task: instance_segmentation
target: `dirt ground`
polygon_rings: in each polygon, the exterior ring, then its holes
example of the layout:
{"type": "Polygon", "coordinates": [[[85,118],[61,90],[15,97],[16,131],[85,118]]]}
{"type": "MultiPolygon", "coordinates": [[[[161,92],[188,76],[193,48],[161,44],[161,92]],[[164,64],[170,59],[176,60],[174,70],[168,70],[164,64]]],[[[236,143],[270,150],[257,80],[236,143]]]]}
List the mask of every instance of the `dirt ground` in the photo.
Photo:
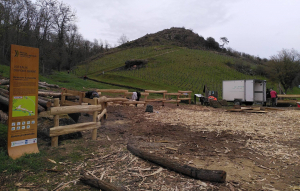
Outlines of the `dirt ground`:
{"type": "MultiPolygon", "coordinates": [[[[73,164],[66,158],[57,161],[66,171],[60,174],[48,174],[46,178],[40,180],[41,184],[36,186],[36,190],[40,189],[51,190],[95,190],[89,186],[82,183],[78,180],[80,170],[88,171],[98,178],[129,190],[226,190],[230,191],[239,190],[300,190],[300,129],[299,110],[292,108],[285,108],[281,111],[270,111],[265,113],[228,112],[223,108],[212,108],[207,106],[182,104],[178,107],[174,104],[167,104],[163,107],[156,103],[150,103],[154,109],[153,113],[145,112],[145,107],[114,105],[108,106],[108,118],[103,122],[98,130],[98,136],[96,141],[91,141],[91,132],[87,131],[82,133],[83,137],[79,139],[60,141],[59,147],[50,149],[48,141],[39,140],[39,148],[58,152],[62,155],[81,145],[83,159],[79,162],[73,164]],[[150,153],[174,160],[182,164],[205,169],[227,171],[226,183],[219,183],[197,180],[161,167],[132,155],[126,148],[128,141],[135,143],[141,149],[150,153]],[[62,178],[69,175],[68,181],[62,178]]],[[[79,122],[91,121],[91,116],[81,115],[79,122]]]]}

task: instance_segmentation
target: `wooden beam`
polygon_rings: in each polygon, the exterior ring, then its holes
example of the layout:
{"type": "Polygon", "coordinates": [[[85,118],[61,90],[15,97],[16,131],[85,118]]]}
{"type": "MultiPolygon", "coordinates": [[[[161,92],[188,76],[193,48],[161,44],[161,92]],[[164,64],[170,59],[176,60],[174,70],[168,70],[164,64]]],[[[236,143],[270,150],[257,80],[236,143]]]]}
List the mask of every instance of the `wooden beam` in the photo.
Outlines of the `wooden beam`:
{"type": "Polygon", "coordinates": [[[143,101],[125,101],[127,102],[123,102],[123,104],[144,104],[147,102],[143,101]]]}
{"type": "Polygon", "coordinates": [[[93,99],[87,98],[83,98],[83,102],[85,103],[89,103],[89,104],[93,105],[94,102],[93,99]]]}
{"type": "MultiPolygon", "coordinates": [[[[51,138],[51,146],[53,147],[57,147],[58,145],[58,136],[55,136],[51,138]]],[[[59,126],[59,115],[55,115],[54,118],[54,128],[59,126]]],[[[60,106],[59,103],[59,98],[55,98],[54,101],[54,105],[55,107],[59,107],[60,106]]]]}
{"type": "Polygon", "coordinates": [[[165,93],[165,95],[178,96],[183,95],[180,93],[165,93]]]}
{"type": "Polygon", "coordinates": [[[145,90],[146,93],[167,93],[167,90],[145,90]]]}
{"type": "Polygon", "coordinates": [[[300,95],[292,94],[292,95],[278,94],[278,96],[277,94],[278,98],[300,98],[300,95]]]}
{"type": "Polygon", "coordinates": [[[180,100],[191,100],[191,98],[177,98],[180,100]]]}
{"type": "Polygon", "coordinates": [[[167,100],[165,99],[149,99],[145,100],[145,102],[161,102],[167,100]]]}
{"type": "Polygon", "coordinates": [[[50,135],[48,136],[53,137],[76,132],[81,131],[89,130],[97,128],[100,126],[100,122],[88,122],[86,123],[81,123],[69,125],[63,126],[61,126],[50,128],[50,135]]]}
{"type": "Polygon", "coordinates": [[[173,102],[177,102],[178,103],[182,101],[180,100],[166,100],[162,102],[168,103],[173,102]]]}
{"type": "Polygon", "coordinates": [[[277,103],[296,103],[300,100],[277,100],[277,103]]]}
{"type": "Polygon", "coordinates": [[[128,101],[128,99],[126,98],[106,98],[106,102],[110,102],[123,101],[128,101]]]}
{"type": "Polygon", "coordinates": [[[50,114],[53,115],[57,115],[73,113],[88,112],[92,112],[97,111],[102,109],[101,105],[80,105],[76,106],[70,106],[56,107],[52,107],[50,110],[50,114]]]}
{"type": "Polygon", "coordinates": [[[98,89],[95,91],[100,92],[115,93],[123,93],[128,92],[128,90],[122,89],[98,89]]]}
{"type": "Polygon", "coordinates": [[[97,116],[98,121],[100,121],[103,116],[107,113],[107,109],[105,109],[101,112],[102,113],[97,116]]]}

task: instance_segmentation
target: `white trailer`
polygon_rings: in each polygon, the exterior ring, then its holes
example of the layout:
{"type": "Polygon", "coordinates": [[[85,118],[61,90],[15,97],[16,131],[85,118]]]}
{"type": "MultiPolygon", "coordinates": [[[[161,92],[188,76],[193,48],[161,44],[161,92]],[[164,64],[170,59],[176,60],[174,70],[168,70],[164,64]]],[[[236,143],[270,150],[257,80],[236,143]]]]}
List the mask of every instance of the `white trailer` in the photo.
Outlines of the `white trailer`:
{"type": "Polygon", "coordinates": [[[264,80],[260,80],[253,79],[249,80],[227,80],[223,81],[223,99],[230,102],[234,102],[235,105],[239,105],[243,103],[251,105],[254,103],[260,103],[263,105],[267,104],[266,103],[266,81],[264,80]]]}

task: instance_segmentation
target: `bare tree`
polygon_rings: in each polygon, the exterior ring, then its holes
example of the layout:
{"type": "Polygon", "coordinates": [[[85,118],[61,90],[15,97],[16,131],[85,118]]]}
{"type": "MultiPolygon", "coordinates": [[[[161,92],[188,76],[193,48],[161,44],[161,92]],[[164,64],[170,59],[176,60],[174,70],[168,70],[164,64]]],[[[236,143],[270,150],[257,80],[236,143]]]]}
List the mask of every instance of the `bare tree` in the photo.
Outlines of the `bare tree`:
{"type": "Polygon", "coordinates": [[[67,28],[68,30],[68,25],[72,23],[75,19],[75,13],[71,10],[70,6],[66,5],[62,2],[58,4],[57,3],[56,9],[53,10],[56,12],[53,12],[54,22],[54,26],[55,32],[57,36],[56,42],[57,44],[57,49],[56,49],[58,54],[56,64],[57,62],[57,68],[59,72],[63,63],[65,39],[64,39],[67,28]]]}
{"type": "Polygon", "coordinates": [[[293,88],[293,82],[299,74],[300,72],[300,53],[293,49],[292,50],[284,49],[280,51],[279,51],[277,55],[275,55],[271,56],[270,60],[267,64],[267,68],[268,76],[272,81],[281,83],[285,91],[287,94],[287,90],[293,88]]]}
{"type": "Polygon", "coordinates": [[[124,34],[122,34],[120,38],[119,38],[117,42],[120,44],[118,45],[121,45],[127,43],[129,41],[128,37],[124,34]]]}

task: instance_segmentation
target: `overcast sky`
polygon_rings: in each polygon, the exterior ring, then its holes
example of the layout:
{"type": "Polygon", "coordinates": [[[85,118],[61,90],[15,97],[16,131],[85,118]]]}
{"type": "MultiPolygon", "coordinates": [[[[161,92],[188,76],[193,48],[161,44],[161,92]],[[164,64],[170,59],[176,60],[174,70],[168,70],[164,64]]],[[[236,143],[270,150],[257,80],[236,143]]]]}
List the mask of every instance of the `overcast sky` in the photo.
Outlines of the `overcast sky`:
{"type": "Polygon", "coordinates": [[[220,44],[220,37],[227,37],[230,42],[227,46],[235,50],[264,58],[268,58],[284,48],[289,49],[293,48],[300,52],[300,0],[61,0],[66,4],[76,11],[79,32],[86,39],[93,41],[94,39],[106,41],[113,46],[118,45],[117,41],[123,33],[132,41],[143,36],[148,33],[155,33],[159,31],[173,27],[184,27],[192,30],[205,38],[212,37],[220,44]]]}

